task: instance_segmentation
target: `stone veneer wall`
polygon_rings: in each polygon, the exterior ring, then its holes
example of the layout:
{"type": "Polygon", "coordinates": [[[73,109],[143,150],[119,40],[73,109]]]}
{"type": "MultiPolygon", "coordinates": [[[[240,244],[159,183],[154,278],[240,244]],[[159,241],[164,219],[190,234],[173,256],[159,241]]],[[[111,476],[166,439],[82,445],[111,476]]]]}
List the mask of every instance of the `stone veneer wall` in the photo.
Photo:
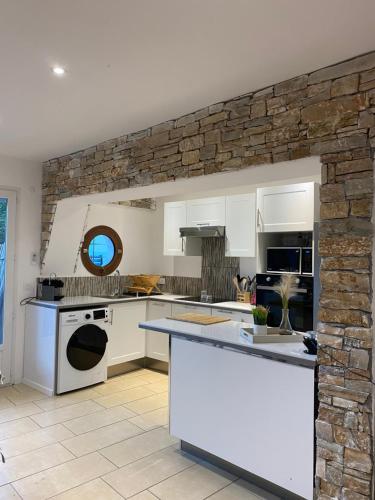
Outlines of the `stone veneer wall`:
{"type": "Polygon", "coordinates": [[[233,171],[254,165],[273,163],[313,155],[320,155],[322,164],[320,253],[322,257],[319,339],[319,416],[316,423],[317,439],[317,489],[319,498],[363,499],[371,497],[373,465],[372,362],[372,242],[373,155],[375,144],[375,52],[368,54],[223,102],[212,105],[183,117],[160,124],[145,130],[110,140],[73,154],[51,160],[44,164],[42,254],[47,247],[57,201],[67,197],[144,185],[223,171],[233,171]]]}

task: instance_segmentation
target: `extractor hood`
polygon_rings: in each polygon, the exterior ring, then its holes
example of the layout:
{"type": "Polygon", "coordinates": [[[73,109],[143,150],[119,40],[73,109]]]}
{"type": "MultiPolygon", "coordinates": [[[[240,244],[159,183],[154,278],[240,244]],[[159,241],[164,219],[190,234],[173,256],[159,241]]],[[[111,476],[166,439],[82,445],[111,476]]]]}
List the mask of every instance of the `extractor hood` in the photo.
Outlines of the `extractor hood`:
{"type": "Polygon", "coordinates": [[[199,238],[210,237],[225,237],[225,226],[212,226],[204,225],[206,226],[183,227],[180,228],[180,237],[195,237],[199,238]]]}

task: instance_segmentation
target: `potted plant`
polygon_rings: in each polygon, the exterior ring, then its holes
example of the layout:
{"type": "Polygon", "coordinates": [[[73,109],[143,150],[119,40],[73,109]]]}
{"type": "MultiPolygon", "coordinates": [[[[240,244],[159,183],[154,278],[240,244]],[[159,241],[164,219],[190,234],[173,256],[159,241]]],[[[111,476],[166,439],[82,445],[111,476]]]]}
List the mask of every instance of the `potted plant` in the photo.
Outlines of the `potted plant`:
{"type": "Polygon", "coordinates": [[[279,282],[274,285],[274,289],[280,296],[282,304],[282,317],[280,325],[280,334],[292,334],[293,332],[289,317],[289,298],[295,294],[293,289],[296,285],[296,278],[291,274],[283,274],[279,282]]]}
{"type": "Polygon", "coordinates": [[[253,328],[254,334],[261,334],[266,335],[267,333],[267,319],[269,310],[267,307],[261,306],[256,306],[252,311],[254,321],[254,325],[253,328]]]}

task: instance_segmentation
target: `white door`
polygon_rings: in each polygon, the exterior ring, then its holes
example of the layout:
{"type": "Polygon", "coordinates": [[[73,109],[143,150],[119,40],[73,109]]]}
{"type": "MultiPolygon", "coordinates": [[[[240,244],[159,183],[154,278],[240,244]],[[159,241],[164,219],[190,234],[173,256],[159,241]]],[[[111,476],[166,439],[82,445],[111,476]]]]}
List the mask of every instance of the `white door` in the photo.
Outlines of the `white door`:
{"type": "Polygon", "coordinates": [[[15,248],[16,192],[0,190],[0,366],[1,376],[4,382],[8,384],[11,380],[11,355],[14,327],[13,316],[15,291],[14,274],[15,248]]]}
{"type": "Polygon", "coordinates": [[[309,231],[313,231],[314,217],[314,182],[296,184],[257,189],[257,232],[309,231]]]}
{"type": "MultiPolygon", "coordinates": [[[[149,331],[146,334],[146,355],[150,358],[162,361],[169,362],[169,334],[149,331]]],[[[147,320],[152,320],[170,317],[172,314],[172,304],[170,303],[158,301],[149,301],[147,307],[147,320]]]]}
{"type": "Polygon", "coordinates": [[[225,197],[214,197],[212,198],[207,198],[187,201],[187,227],[204,226],[225,226],[225,197]]]}
{"type": "Polygon", "coordinates": [[[186,201],[180,202],[170,202],[164,204],[164,255],[177,256],[184,255],[184,239],[180,237],[179,229],[186,226],[186,201]]]}
{"type": "Polygon", "coordinates": [[[231,257],[255,257],[255,242],[256,230],[255,226],[256,204],[256,195],[254,193],[229,196],[226,197],[226,256],[231,257]]]}
{"type": "Polygon", "coordinates": [[[108,366],[110,366],[145,357],[145,333],[143,329],[138,328],[138,324],[146,320],[146,301],[125,303],[113,304],[110,307],[110,324],[108,328],[108,366]]]}

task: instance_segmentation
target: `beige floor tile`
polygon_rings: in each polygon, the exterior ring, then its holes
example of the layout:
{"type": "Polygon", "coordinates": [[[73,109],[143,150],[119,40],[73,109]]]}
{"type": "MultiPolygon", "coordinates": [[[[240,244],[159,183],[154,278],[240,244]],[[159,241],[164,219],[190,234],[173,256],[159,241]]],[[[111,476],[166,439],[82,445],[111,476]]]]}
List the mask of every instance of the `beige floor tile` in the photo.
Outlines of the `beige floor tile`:
{"type": "Polygon", "coordinates": [[[144,491],[134,496],[130,497],[130,500],[157,500],[157,496],[156,498],[152,493],[147,490],[144,491]]]}
{"type": "Polygon", "coordinates": [[[73,433],[60,424],[43,429],[40,429],[23,435],[7,439],[0,441],[0,448],[7,460],[11,457],[23,454],[63,440],[74,436],[73,433]]]}
{"type": "Polygon", "coordinates": [[[37,415],[32,416],[32,419],[42,427],[44,427],[52,425],[76,418],[84,415],[88,415],[97,411],[102,410],[102,407],[93,401],[89,400],[60,408],[46,412],[41,413],[37,415]]]}
{"type": "Polygon", "coordinates": [[[85,416],[64,422],[64,425],[76,435],[85,433],[99,428],[108,425],[130,418],[136,415],[134,412],[122,406],[117,406],[115,407],[99,411],[90,415],[89,419],[85,416]]]}
{"type": "Polygon", "coordinates": [[[95,389],[89,388],[91,389],[84,389],[57,396],[46,398],[35,402],[42,410],[49,411],[63,407],[72,405],[76,403],[85,401],[99,397],[99,393],[97,393],[95,389]]]}
{"type": "Polygon", "coordinates": [[[202,500],[228,485],[236,478],[232,475],[224,471],[206,463],[198,464],[171,477],[150,488],[150,491],[159,498],[165,500],[202,500]]]}
{"type": "Polygon", "coordinates": [[[41,412],[41,409],[33,403],[28,403],[30,404],[16,406],[14,407],[5,409],[0,411],[0,423],[6,422],[33,415],[41,412]]]}
{"type": "Polygon", "coordinates": [[[104,407],[108,408],[121,405],[129,402],[149,396],[153,395],[155,394],[144,386],[140,386],[142,387],[138,387],[122,391],[111,395],[99,397],[94,400],[104,407]]]}
{"type": "Polygon", "coordinates": [[[170,436],[168,431],[163,428],[159,428],[131,438],[101,450],[101,454],[103,455],[116,465],[120,467],[124,466],[158,451],[177,443],[178,440],[170,436]]]}
{"type": "Polygon", "coordinates": [[[4,409],[11,408],[15,406],[10,400],[5,397],[2,397],[1,392],[0,393],[0,411],[4,409]]]}
{"type": "Polygon", "coordinates": [[[168,393],[160,393],[162,394],[157,394],[128,403],[124,406],[138,414],[147,413],[154,410],[168,406],[169,397],[168,393]]]}
{"type": "Polygon", "coordinates": [[[262,489],[243,480],[238,480],[211,496],[209,500],[278,500],[278,497],[274,496],[273,494],[269,493],[262,489]]]}
{"type": "Polygon", "coordinates": [[[40,392],[25,385],[20,384],[13,386],[4,388],[5,393],[4,396],[16,405],[21,404],[25,404],[45,398],[45,395],[40,392]]]}
{"type": "Polygon", "coordinates": [[[1,487],[0,488],[0,500],[21,500],[21,498],[17,493],[12,486],[8,484],[1,487]]]}
{"type": "Polygon", "coordinates": [[[164,407],[150,412],[149,413],[145,413],[129,419],[130,422],[136,425],[145,430],[150,430],[159,427],[168,425],[169,419],[169,411],[168,407],[164,407]]]}
{"type": "Polygon", "coordinates": [[[168,380],[168,375],[157,372],[150,371],[147,373],[145,373],[141,375],[143,380],[144,380],[150,383],[155,383],[162,382],[166,380],[168,380]]]}
{"type": "Polygon", "coordinates": [[[99,478],[67,491],[51,498],[55,500],[121,500],[123,497],[113,490],[109,485],[99,478]]]}
{"type": "Polygon", "coordinates": [[[29,500],[42,500],[55,496],[99,477],[103,474],[107,474],[116,467],[98,453],[93,453],[66,463],[15,482],[13,485],[22,498],[29,500]]]}
{"type": "Polygon", "coordinates": [[[33,421],[28,417],[24,417],[26,418],[21,418],[17,420],[14,420],[0,424],[0,440],[11,438],[19,435],[34,431],[41,428],[33,421]]]}
{"type": "Polygon", "coordinates": [[[187,468],[192,466],[194,462],[191,458],[186,456],[174,447],[171,447],[139,460],[106,475],[102,478],[107,482],[119,493],[127,498],[140,492],[187,468]]]}
{"type": "Polygon", "coordinates": [[[147,386],[148,388],[149,389],[156,393],[161,393],[170,391],[169,390],[169,383],[168,378],[167,380],[153,383],[151,383],[147,386]]]}
{"type": "Polygon", "coordinates": [[[124,420],[77,436],[63,441],[62,444],[76,456],[81,456],[98,450],[134,436],[144,431],[128,421],[124,420]]]}
{"type": "Polygon", "coordinates": [[[39,472],[43,470],[65,462],[74,458],[74,456],[60,444],[54,444],[37,450],[8,459],[5,464],[1,464],[0,469],[0,485],[15,481],[19,479],[39,472]]]}
{"type": "Polygon", "coordinates": [[[96,387],[96,392],[100,395],[108,395],[123,391],[129,389],[139,387],[146,385],[150,385],[148,383],[142,380],[142,377],[135,377],[128,379],[123,379],[115,382],[102,384],[96,387]]]}
{"type": "Polygon", "coordinates": [[[121,380],[128,380],[134,378],[139,377],[146,373],[148,374],[150,370],[144,369],[138,369],[130,372],[115,376],[108,379],[107,379],[106,383],[108,383],[115,382],[121,380]]]}

